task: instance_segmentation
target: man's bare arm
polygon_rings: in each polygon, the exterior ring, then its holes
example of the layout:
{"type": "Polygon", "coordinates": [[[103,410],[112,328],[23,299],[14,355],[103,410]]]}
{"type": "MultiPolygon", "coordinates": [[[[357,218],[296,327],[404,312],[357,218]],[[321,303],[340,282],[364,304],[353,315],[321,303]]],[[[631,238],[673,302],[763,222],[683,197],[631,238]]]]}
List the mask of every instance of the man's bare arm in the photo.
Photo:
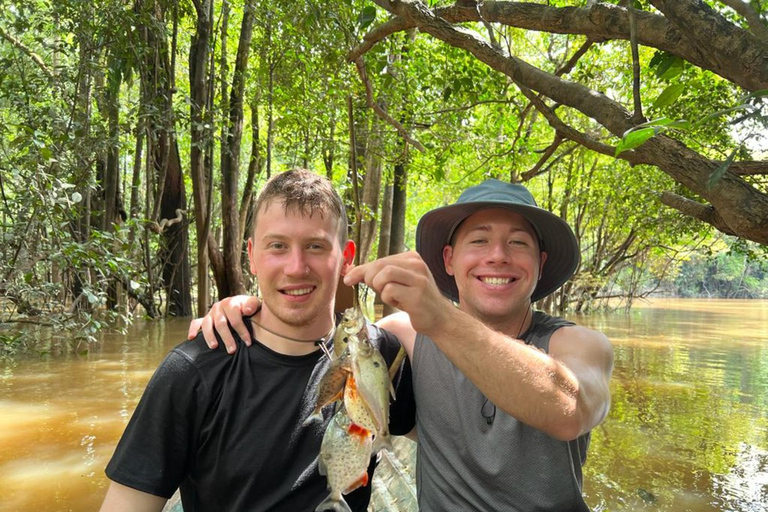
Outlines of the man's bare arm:
{"type": "Polygon", "coordinates": [[[559,439],[572,439],[592,428],[604,418],[610,402],[608,384],[613,364],[613,351],[606,337],[598,332],[582,328],[569,327],[558,329],[550,341],[550,355],[491,329],[478,320],[458,309],[441,295],[425,263],[416,253],[403,253],[360,266],[350,271],[344,281],[349,285],[363,281],[379,293],[385,302],[407,312],[412,329],[429,336],[453,363],[500,409],[529,425],[559,439]]]}
{"type": "Polygon", "coordinates": [[[552,335],[549,354],[495,331],[463,312],[457,310],[448,323],[435,326],[425,332],[457,367],[499,408],[519,420],[558,439],[571,440],[591,430],[606,416],[610,402],[609,381],[613,365],[613,351],[607,338],[599,332],[580,327],[562,327],[552,335]]]}
{"type": "Polygon", "coordinates": [[[120,484],[115,482],[111,482],[104,501],[99,512],[161,512],[167,501],[165,498],[152,495],[120,484]]]}

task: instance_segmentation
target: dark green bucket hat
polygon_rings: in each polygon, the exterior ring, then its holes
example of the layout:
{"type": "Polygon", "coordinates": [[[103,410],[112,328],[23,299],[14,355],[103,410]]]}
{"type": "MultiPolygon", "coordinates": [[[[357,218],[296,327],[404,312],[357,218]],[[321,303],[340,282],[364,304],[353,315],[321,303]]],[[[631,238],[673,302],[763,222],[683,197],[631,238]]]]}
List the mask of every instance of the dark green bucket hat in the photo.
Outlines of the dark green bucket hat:
{"type": "Polygon", "coordinates": [[[538,206],[529,191],[522,185],[503,182],[495,179],[489,179],[480,184],[466,189],[454,204],[432,210],[420,219],[416,233],[416,249],[428,265],[441,292],[452,300],[458,303],[458,291],[454,278],[446,273],[442,254],[443,248],[448,244],[459,225],[468,217],[482,209],[503,208],[520,214],[526,218],[538,235],[541,249],[548,254],[540,280],[530,300],[535,301],[545,297],[556,290],[572,276],[579,265],[580,254],[577,240],[569,225],[558,216],[538,206]]]}

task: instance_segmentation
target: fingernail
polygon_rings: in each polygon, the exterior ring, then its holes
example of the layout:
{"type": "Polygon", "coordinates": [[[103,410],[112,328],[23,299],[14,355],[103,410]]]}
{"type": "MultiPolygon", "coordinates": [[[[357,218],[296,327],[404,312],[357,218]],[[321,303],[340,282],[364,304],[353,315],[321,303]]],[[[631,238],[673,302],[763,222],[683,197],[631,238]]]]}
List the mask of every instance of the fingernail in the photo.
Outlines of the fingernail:
{"type": "Polygon", "coordinates": [[[247,305],[243,307],[243,313],[246,315],[250,315],[254,313],[254,308],[250,306],[247,305]]]}

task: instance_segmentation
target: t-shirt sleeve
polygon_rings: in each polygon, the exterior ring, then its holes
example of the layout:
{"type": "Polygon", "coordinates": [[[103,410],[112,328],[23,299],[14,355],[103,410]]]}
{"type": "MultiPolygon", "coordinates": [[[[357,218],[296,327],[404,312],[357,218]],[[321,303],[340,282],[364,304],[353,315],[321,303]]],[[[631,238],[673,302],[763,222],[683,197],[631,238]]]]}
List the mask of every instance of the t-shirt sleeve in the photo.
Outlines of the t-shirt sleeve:
{"type": "Polygon", "coordinates": [[[186,476],[194,453],[194,441],[198,435],[200,422],[198,416],[202,413],[200,403],[205,390],[197,369],[181,352],[173,350],[157,369],[147,386],[140,401],[117,446],[115,452],[106,469],[107,476],[112,480],[126,486],[161,497],[170,498],[186,476]]]}

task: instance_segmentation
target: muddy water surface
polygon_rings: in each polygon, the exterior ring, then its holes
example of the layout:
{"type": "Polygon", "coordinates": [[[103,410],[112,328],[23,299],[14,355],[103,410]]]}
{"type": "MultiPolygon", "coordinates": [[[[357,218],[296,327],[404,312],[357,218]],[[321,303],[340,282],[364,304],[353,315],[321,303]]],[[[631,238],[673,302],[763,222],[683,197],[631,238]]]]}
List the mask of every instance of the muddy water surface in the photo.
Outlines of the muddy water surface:
{"type": "MultiPolygon", "coordinates": [[[[768,509],[768,301],[727,301],[667,300],[641,305],[630,312],[573,317],[573,321],[603,330],[615,344],[616,362],[612,385],[613,405],[609,418],[594,432],[585,474],[585,491],[589,504],[597,511],[641,510],[706,512],[717,511],[762,511],[768,509]]],[[[151,323],[137,322],[126,336],[105,336],[103,345],[80,355],[23,357],[12,362],[0,362],[0,512],[97,511],[108,485],[103,470],[153,370],[169,349],[186,337],[186,319],[151,323]]]]}

